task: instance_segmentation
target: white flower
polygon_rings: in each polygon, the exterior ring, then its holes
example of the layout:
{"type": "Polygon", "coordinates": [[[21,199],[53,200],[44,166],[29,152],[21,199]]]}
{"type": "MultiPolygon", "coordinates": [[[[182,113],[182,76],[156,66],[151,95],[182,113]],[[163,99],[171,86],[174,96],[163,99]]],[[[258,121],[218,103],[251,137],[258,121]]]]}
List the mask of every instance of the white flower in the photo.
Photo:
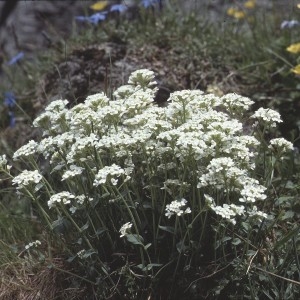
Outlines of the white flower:
{"type": "Polygon", "coordinates": [[[102,92],[100,93],[88,96],[84,102],[86,106],[96,111],[100,107],[106,106],[109,102],[109,98],[102,92]]]}
{"type": "Polygon", "coordinates": [[[81,194],[83,195],[79,195],[75,197],[77,203],[80,205],[84,204],[85,200],[92,201],[93,201],[93,198],[89,197],[87,198],[85,195],[81,194]]]}
{"type": "Polygon", "coordinates": [[[190,104],[194,104],[196,102],[201,101],[203,95],[203,91],[199,90],[183,90],[179,91],[176,91],[170,94],[169,101],[171,101],[174,103],[178,103],[186,105],[190,104]]]}
{"type": "Polygon", "coordinates": [[[24,145],[20,148],[14,153],[13,158],[14,160],[22,156],[25,157],[27,157],[36,153],[38,148],[38,143],[33,140],[31,140],[26,144],[24,145]]]}
{"type": "Polygon", "coordinates": [[[82,249],[84,250],[79,250],[81,251],[77,252],[77,256],[81,259],[85,258],[84,257],[85,252],[86,254],[86,250],[82,249]]]}
{"type": "Polygon", "coordinates": [[[71,201],[73,205],[70,206],[69,211],[73,214],[84,204],[86,200],[90,202],[91,201],[93,201],[93,198],[89,197],[88,198],[83,194],[81,195],[75,196],[75,198],[71,197],[71,199],[69,200],[75,199],[75,201],[72,201],[66,200],[66,202],[69,202],[65,204],[71,204],[71,201]]]}
{"type": "Polygon", "coordinates": [[[208,173],[204,174],[199,178],[199,182],[197,187],[200,188],[204,186],[213,186],[219,189],[224,188],[236,188],[239,183],[240,178],[246,175],[246,171],[235,166],[237,164],[231,158],[227,157],[222,157],[218,158],[212,159],[207,167],[208,173]]]}
{"type": "Polygon", "coordinates": [[[187,200],[183,198],[180,200],[175,200],[170,203],[171,204],[166,205],[166,210],[165,214],[169,219],[172,215],[176,214],[178,216],[191,213],[191,211],[190,207],[184,208],[186,206],[187,202],[187,200]]]}
{"type": "Polygon", "coordinates": [[[55,100],[51,102],[45,109],[45,111],[56,112],[58,112],[64,109],[65,109],[66,105],[69,103],[68,100],[55,100]]]}
{"type": "Polygon", "coordinates": [[[33,247],[37,248],[40,244],[41,246],[41,242],[38,240],[31,242],[25,246],[25,250],[28,250],[33,247]]]}
{"type": "Polygon", "coordinates": [[[263,120],[266,124],[272,126],[270,127],[275,127],[276,125],[276,123],[278,123],[282,122],[281,118],[279,113],[274,110],[270,109],[259,108],[251,117],[259,120],[263,120]]]}
{"type": "Polygon", "coordinates": [[[12,184],[15,185],[15,184],[18,185],[17,189],[23,188],[24,187],[32,183],[34,183],[36,184],[40,182],[42,178],[42,176],[37,170],[33,171],[24,170],[23,172],[18,175],[12,180],[12,184]]]}
{"type": "Polygon", "coordinates": [[[228,140],[224,142],[224,145],[222,145],[222,151],[223,151],[232,157],[234,157],[238,160],[238,164],[248,168],[250,169],[254,169],[255,168],[254,159],[256,152],[257,146],[261,143],[255,138],[256,137],[243,135],[244,136],[235,136],[228,140]]]}
{"type": "Polygon", "coordinates": [[[211,209],[217,214],[224,218],[228,221],[235,225],[236,224],[236,220],[235,217],[239,215],[243,215],[245,212],[244,206],[237,206],[233,204],[227,205],[229,204],[223,204],[222,206],[210,205],[211,209]]]}
{"type": "Polygon", "coordinates": [[[283,29],[287,28],[289,29],[300,25],[300,22],[296,20],[284,20],[281,24],[280,28],[283,29]]]}
{"type": "Polygon", "coordinates": [[[224,107],[229,110],[230,113],[233,113],[233,115],[236,113],[240,113],[244,111],[249,109],[249,108],[254,102],[248,98],[246,97],[244,97],[234,93],[230,93],[221,97],[221,100],[224,107]]]}
{"type": "Polygon", "coordinates": [[[270,140],[270,145],[267,147],[272,150],[276,150],[280,152],[286,152],[294,149],[293,144],[285,139],[283,138],[277,138],[270,140]]]}
{"type": "Polygon", "coordinates": [[[1,156],[0,157],[0,169],[5,168],[7,164],[7,159],[5,154],[1,156]]]}
{"type": "Polygon", "coordinates": [[[243,187],[240,192],[241,197],[242,196],[239,200],[241,202],[255,203],[257,200],[263,200],[267,197],[264,193],[266,189],[267,188],[261,185],[260,185],[258,181],[252,178],[246,177],[241,179],[241,183],[243,187]]]}
{"type": "Polygon", "coordinates": [[[76,137],[76,141],[69,148],[69,150],[66,156],[67,161],[69,164],[73,164],[78,158],[81,161],[86,161],[87,159],[88,154],[92,151],[97,142],[98,138],[95,134],[94,135],[93,133],[88,136],[82,136],[76,137]]]}
{"type": "Polygon", "coordinates": [[[264,219],[268,218],[268,215],[267,214],[263,212],[258,210],[256,206],[253,206],[252,210],[249,210],[248,213],[250,217],[257,220],[261,222],[264,219]]]}
{"type": "Polygon", "coordinates": [[[214,206],[210,207],[215,211],[216,214],[220,215],[224,218],[230,219],[231,217],[236,215],[234,211],[231,210],[229,205],[227,204],[223,204],[223,206],[214,206]]]}
{"type": "Polygon", "coordinates": [[[113,93],[114,96],[117,100],[124,99],[128,98],[130,96],[136,91],[136,87],[135,87],[131,85],[124,85],[120,87],[113,93]]]}
{"type": "Polygon", "coordinates": [[[205,202],[205,204],[209,207],[213,206],[215,204],[214,199],[210,196],[206,194],[204,194],[205,202]]]}
{"type": "Polygon", "coordinates": [[[150,70],[146,69],[141,69],[132,73],[129,78],[128,83],[133,85],[136,86],[146,87],[150,87],[157,84],[154,80],[155,76],[154,72],[150,70]]]}
{"type": "Polygon", "coordinates": [[[74,177],[74,176],[82,174],[82,173],[84,169],[84,168],[76,166],[77,165],[71,165],[69,170],[65,171],[63,175],[62,176],[62,181],[67,179],[70,178],[74,177]]]}
{"type": "Polygon", "coordinates": [[[48,206],[50,209],[54,207],[55,207],[56,203],[60,203],[66,205],[66,204],[70,204],[72,199],[76,198],[75,197],[74,195],[66,191],[65,191],[58,193],[51,196],[48,202],[48,206]]]}
{"type": "Polygon", "coordinates": [[[69,211],[73,214],[76,212],[77,208],[78,207],[72,206],[69,208],[69,211]]]}
{"type": "Polygon", "coordinates": [[[130,222],[125,223],[120,229],[119,232],[121,233],[120,237],[123,237],[127,235],[132,227],[132,223],[130,222]]]}
{"type": "Polygon", "coordinates": [[[54,100],[56,101],[52,101],[45,109],[45,112],[39,116],[33,121],[33,125],[36,127],[40,127],[44,129],[44,131],[43,135],[54,134],[61,133],[67,129],[67,120],[66,118],[68,111],[65,105],[69,102],[66,100],[54,100]]]}
{"type": "Polygon", "coordinates": [[[38,143],[36,151],[38,153],[44,154],[42,155],[47,159],[50,155],[56,151],[55,147],[53,146],[55,145],[54,138],[51,136],[48,137],[43,139],[38,143]]]}
{"type": "Polygon", "coordinates": [[[100,170],[98,172],[95,177],[95,179],[93,185],[96,186],[106,183],[107,179],[108,175],[113,185],[116,185],[118,181],[115,177],[119,177],[123,174],[125,174],[125,170],[123,169],[119,166],[115,164],[110,165],[112,166],[106,166],[100,170]]]}
{"type": "Polygon", "coordinates": [[[198,138],[200,133],[202,132],[183,132],[177,140],[176,144],[177,148],[175,152],[175,156],[178,157],[183,157],[190,158],[190,156],[194,156],[195,160],[199,160],[204,157],[207,156],[207,150],[206,152],[207,147],[206,143],[201,139],[198,138]]]}

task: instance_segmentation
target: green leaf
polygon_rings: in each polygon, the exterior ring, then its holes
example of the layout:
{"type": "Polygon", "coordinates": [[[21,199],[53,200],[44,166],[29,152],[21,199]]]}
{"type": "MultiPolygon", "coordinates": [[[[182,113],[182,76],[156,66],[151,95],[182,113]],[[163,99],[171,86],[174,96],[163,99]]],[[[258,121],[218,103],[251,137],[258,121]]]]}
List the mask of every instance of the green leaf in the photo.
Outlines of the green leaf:
{"type": "Polygon", "coordinates": [[[106,231],[108,230],[105,228],[98,228],[96,231],[96,235],[98,236],[105,232],[106,231]]]}
{"type": "Polygon", "coordinates": [[[168,232],[172,234],[174,234],[175,230],[174,231],[174,227],[168,226],[159,226],[161,225],[157,226],[162,230],[168,232]]]}
{"type": "Polygon", "coordinates": [[[51,225],[52,225],[52,230],[56,233],[62,234],[66,232],[71,226],[71,224],[67,219],[63,217],[59,217],[57,220],[53,221],[51,225]]]}
{"type": "Polygon", "coordinates": [[[144,247],[145,251],[146,250],[153,244],[149,243],[145,246],[144,247]]]}
{"type": "Polygon", "coordinates": [[[291,219],[294,217],[295,213],[293,211],[289,210],[290,211],[286,211],[282,218],[281,217],[282,220],[291,219]]]}
{"type": "Polygon", "coordinates": [[[98,252],[92,249],[86,251],[85,252],[82,257],[84,259],[85,259],[89,257],[93,254],[97,254],[98,252]]]}
{"type": "Polygon", "coordinates": [[[74,243],[77,244],[81,245],[83,240],[81,239],[83,238],[80,238],[74,243]]]}
{"type": "Polygon", "coordinates": [[[234,238],[232,242],[233,245],[239,245],[241,242],[242,241],[238,238],[234,238]]]}
{"type": "Polygon", "coordinates": [[[185,252],[188,248],[188,247],[184,245],[183,241],[179,241],[176,245],[176,248],[179,253],[185,252]]]}
{"type": "Polygon", "coordinates": [[[143,271],[148,271],[152,269],[154,267],[158,267],[162,266],[162,264],[152,263],[150,264],[149,264],[146,266],[145,266],[142,264],[137,265],[137,267],[143,271]]]}
{"type": "Polygon", "coordinates": [[[73,256],[72,256],[67,259],[67,262],[71,263],[77,256],[77,255],[73,256]]]}
{"type": "Polygon", "coordinates": [[[279,197],[276,201],[277,205],[278,203],[279,205],[284,203],[285,202],[289,202],[294,199],[294,197],[288,196],[281,196],[283,197],[279,197]]]}
{"type": "Polygon", "coordinates": [[[298,226],[296,227],[291,231],[287,234],[280,240],[275,244],[274,249],[277,249],[284,245],[291,239],[299,233],[299,231],[300,227],[298,226]]]}
{"type": "Polygon", "coordinates": [[[84,231],[89,228],[89,222],[88,222],[79,229],[82,231],[84,231]]]}
{"type": "Polygon", "coordinates": [[[36,192],[40,190],[44,185],[44,183],[39,183],[35,186],[34,191],[36,192]]]}
{"type": "Polygon", "coordinates": [[[59,171],[60,170],[64,167],[65,167],[65,164],[60,164],[56,166],[55,166],[50,173],[51,174],[55,172],[55,171],[59,171]]]}
{"type": "Polygon", "coordinates": [[[252,250],[248,250],[246,255],[249,256],[253,256],[257,254],[257,251],[252,250]]]}
{"type": "Polygon", "coordinates": [[[143,244],[144,240],[143,240],[142,236],[141,236],[137,234],[127,234],[126,237],[128,242],[129,242],[135,245],[140,245],[144,246],[143,244]]]}
{"type": "Polygon", "coordinates": [[[226,236],[216,242],[215,249],[217,249],[222,245],[227,244],[225,243],[233,238],[230,238],[232,237],[226,236]]]}
{"type": "Polygon", "coordinates": [[[143,203],[143,208],[146,209],[152,209],[152,204],[149,202],[145,202],[147,203],[143,203]]]}
{"type": "Polygon", "coordinates": [[[111,196],[111,194],[107,192],[102,194],[101,194],[100,198],[103,199],[107,198],[107,197],[111,196]]]}

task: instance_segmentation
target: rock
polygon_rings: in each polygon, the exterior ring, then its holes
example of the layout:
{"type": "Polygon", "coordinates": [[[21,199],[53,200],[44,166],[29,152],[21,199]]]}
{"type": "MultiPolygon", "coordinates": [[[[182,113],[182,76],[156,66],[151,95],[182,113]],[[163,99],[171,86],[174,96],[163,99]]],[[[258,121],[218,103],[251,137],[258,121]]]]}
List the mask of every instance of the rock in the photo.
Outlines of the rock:
{"type": "MultiPolygon", "coordinates": [[[[10,58],[20,51],[24,51],[28,53],[43,49],[49,45],[49,42],[56,42],[58,38],[64,37],[66,38],[70,35],[74,22],[74,16],[78,14],[84,14],[88,7],[93,1],[75,1],[67,0],[65,1],[18,1],[16,7],[8,17],[5,24],[0,29],[0,44],[2,52],[10,58]]],[[[2,9],[5,2],[1,0],[0,5],[0,9],[2,9]]]]}

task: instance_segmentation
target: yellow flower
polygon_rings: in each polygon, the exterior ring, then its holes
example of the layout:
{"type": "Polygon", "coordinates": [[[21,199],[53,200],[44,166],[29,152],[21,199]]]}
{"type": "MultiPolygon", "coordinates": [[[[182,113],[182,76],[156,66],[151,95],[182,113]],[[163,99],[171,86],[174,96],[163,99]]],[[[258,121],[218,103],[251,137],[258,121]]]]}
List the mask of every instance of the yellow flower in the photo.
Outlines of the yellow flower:
{"type": "Polygon", "coordinates": [[[245,12],[241,11],[236,11],[233,17],[237,19],[241,19],[245,18],[245,14],[246,16],[245,12]]]}
{"type": "Polygon", "coordinates": [[[300,2],[298,5],[297,3],[297,8],[299,8],[300,10],[300,2]]]}
{"type": "Polygon", "coordinates": [[[300,75],[300,64],[299,64],[292,69],[290,70],[297,75],[300,75]]]}
{"type": "Polygon", "coordinates": [[[235,8],[231,7],[227,9],[227,15],[231,16],[235,16],[234,15],[237,10],[235,8]]]}
{"type": "Polygon", "coordinates": [[[99,1],[95,3],[90,6],[91,9],[97,11],[101,11],[106,8],[107,4],[108,6],[108,1],[99,1]]]}
{"type": "Polygon", "coordinates": [[[245,18],[245,16],[246,14],[242,11],[232,7],[228,9],[227,12],[228,15],[233,17],[237,19],[241,19],[245,18]]]}
{"type": "Polygon", "coordinates": [[[287,51],[293,53],[300,53],[300,43],[295,43],[297,44],[293,44],[286,48],[287,51]]]}
{"type": "Polygon", "coordinates": [[[255,8],[256,4],[256,0],[248,0],[250,1],[246,1],[244,4],[244,7],[248,9],[252,9],[255,8]]]}

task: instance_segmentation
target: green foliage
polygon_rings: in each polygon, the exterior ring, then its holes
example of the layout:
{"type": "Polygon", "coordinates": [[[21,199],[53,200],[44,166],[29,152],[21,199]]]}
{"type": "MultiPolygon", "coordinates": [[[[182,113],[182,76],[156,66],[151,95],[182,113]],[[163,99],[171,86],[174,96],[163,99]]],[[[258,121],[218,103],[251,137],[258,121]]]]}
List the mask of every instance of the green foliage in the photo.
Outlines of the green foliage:
{"type": "MultiPolygon", "coordinates": [[[[19,194],[30,199],[49,230],[63,237],[68,263],[79,265],[77,277],[98,287],[97,296],[122,295],[136,299],[165,292],[171,299],[175,294],[184,297],[192,295],[191,284],[202,294],[209,293],[211,297],[232,295],[232,287],[227,293],[227,287],[243,274],[249,279],[241,288],[244,296],[259,295],[255,270],[271,274],[271,270],[265,270],[263,264],[254,260],[270,248],[264,243],[277,223],[276,209],[269,210],[274,199],[273,190],[277,192],[282,182],[276,187],[274,173],[281,175],[283,162],[291,160],[284,154],[294,148],[291,143],[282,138],[269,139],[277,123],[281,123],[280,114],[270,109],[258,109],[249,119],[255,121],[253,128],[248,124],[249,136],[242,131],[246,112],[253,102],[247,98],[232,94],[219,97],[199,91],[186,90],[172,93],[166,107],[156,107],[153,100],[157,91],[153,72],[139,69],[130,76],[128,84],[117,89],[110,99],[102,93],[89,96],[84,102],[68,109],[66,100],[53,101],[33,124],[43,129],[44,137],[40,142],[30,141],[14,153],[13,160],[21,160],[26,166],[18,176],[12,176],[5,156],[2,156],[2,171],[11,178],[19,194]],[[219,269],[231,268],[221,287],[217,276],[224,275],[219,269]],[[213,277],[208,288],[200,287],[203,283],[202,277],[213,277]],[[49,166],[39,163],[41,154],[49,162],[49,166]],[[269,201],[265,193],[266,186],[270,190],[269,201]],[[128,272],[133,275],[129,282],[128,272]]],[[[274,250],[279,251],[290,240],[295,238],[299,232],[295,229],[274,244],[274,250]]],[[[283,263],[289,272],[278,276],[291,280],[293,261],[283,263]]],[[[278,261],[274,257],[274,263],[278,268],[278,261]]],[[[297,217],[287,214],[286,218],[297,217]]]]}

